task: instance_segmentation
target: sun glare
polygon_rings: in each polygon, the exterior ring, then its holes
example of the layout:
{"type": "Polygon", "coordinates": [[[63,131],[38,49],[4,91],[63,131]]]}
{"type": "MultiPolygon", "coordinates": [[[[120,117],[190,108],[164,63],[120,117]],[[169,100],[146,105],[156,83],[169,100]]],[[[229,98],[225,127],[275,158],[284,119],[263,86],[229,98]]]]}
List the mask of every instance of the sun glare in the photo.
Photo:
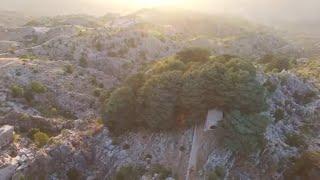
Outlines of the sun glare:
{"type": "MultiPolygon", "coordinates": [[[[186,2],[190,0],[118,0],[114,2],[118,3],[116,4],[121,4],[127,6],[140,7],[138,8],[150,7],[167,6],[172,6],[180,4],[183,4],[183,2],[186,2]]],[[[96,2],[103,3],[101,4],[108,2],[108,0],[93,0],[96,2]]]]}

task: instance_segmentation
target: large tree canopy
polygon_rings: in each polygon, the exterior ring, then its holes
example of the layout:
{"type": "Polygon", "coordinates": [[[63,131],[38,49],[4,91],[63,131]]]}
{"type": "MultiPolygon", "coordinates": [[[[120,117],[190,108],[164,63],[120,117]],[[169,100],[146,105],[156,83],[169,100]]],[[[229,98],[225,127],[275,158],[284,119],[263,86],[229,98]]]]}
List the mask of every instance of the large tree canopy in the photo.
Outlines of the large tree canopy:
{"type": "Polygon", "coordinates": [[[152,63],[137,74],[130,77],[125,81],[123,86],[116,90],[111,95],[105,107],[104,111],[107,115],[106,122],[110,121],[114,128],[120,126],[123,128],[128,128],[133,125],[140,125],[154,129],[170,129],[175,127],[178,117],[182,114],[188,124],[192,124],[197,120],[201,119],[208,109],[215,108],[221,109],[226,112],[236,110],[247,114],[256,113],[262,111],[266,105],[265,100],[265,91],[263,87],[256,79],[256,69],[250,61],[230,56],[221,56],[210,59],[205,50],[195,49],[189,49],[177,54],[178,59],[172,57],[152,63]],[[186,116],[195,117],[191,121],[186,116]]]}

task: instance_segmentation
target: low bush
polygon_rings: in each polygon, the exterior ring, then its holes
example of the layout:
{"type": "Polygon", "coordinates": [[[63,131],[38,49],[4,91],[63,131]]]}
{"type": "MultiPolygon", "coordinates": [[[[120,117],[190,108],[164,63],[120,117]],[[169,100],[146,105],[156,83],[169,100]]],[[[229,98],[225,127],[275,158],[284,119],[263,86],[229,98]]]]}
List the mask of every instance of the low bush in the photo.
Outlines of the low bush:
{"type": "Polygon", "coordinates": [[[320,166],[320,152],[318,151],[310,151],[308,152],[304,152],[300,157],[295,160],[294,164],[291,168],[287,169],[285,173],[284,174],[284,179],[287,180],[297,179],[310,180],[318,179],[319,178],[320,166]]]}
{"type": "Polygon", "coordinates": [[[289,146],[296,147],[305,147],[307,146],[305,140],[305,138],[303,137],[304,136],[297,133],[288,133],[287,135],[286,133],[285,139],[285,143],[289,145],[289,146]]]}
{"type": "Polygon", "coordinates": [[[225,176],[225,171],[224,167],[220,166],[217,166],[215,169],[208,174],[208,180],[223,180],[225,176]]]}
{"type": "Polygon", "coordinates": [[[80,66],[84,68],[88,67],[88,63],[86,59],[83,57],[81,57],[79,61],[79,66],[80,66]]]}
{"type": "Polygon", "coordinates": [[[130,165],[129,165],[121,167],[116,173],[115,176],[115,180],[129,180],[127,179],[134,180],[140,180],[141,176],[143,175],[145,171],[144,168],[138,166],[130,165]]]}
{"type": "Polygon", "coordinates": [[[72,74],[74,71],[74,67],[70,64],[66,65],[64,67],[64,72],[67,74],[72,74]]]}
{"type": "Polygon", "coordinates": [[[49,136],[45,133],[42,132],[38,132],[34,134],[33,138],[37,146],[40,148],[47,144],[49,140],[49,136]]]}
{"type": "Polygon", "coordinates": [[[10,87],[11,91],[11,95],[15,98],[22,97],[24,96],[24,88],[18,85],[14,85],[10,87]]]}
{"type": "Polygon", "coordinates": [[[34,81],[32,81],[29,85],[29,86],[32,91],[33,92],[38,94],[45,93],[47,91],[47,87],[40,82],[34,81]]]}

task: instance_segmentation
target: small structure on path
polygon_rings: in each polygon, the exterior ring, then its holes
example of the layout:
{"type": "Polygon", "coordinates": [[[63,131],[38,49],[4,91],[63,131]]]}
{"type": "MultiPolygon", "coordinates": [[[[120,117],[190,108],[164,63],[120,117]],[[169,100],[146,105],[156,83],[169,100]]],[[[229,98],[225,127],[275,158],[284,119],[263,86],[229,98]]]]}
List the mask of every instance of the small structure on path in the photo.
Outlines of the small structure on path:
{"type": "Polygon", "coordinates": [[[209,109],[207,116],[205,124],[204,131],[214,130],[217,126],[219,122],[223,119],[223,112],[217,109],[211,109],[210,111],[209,109]]]}

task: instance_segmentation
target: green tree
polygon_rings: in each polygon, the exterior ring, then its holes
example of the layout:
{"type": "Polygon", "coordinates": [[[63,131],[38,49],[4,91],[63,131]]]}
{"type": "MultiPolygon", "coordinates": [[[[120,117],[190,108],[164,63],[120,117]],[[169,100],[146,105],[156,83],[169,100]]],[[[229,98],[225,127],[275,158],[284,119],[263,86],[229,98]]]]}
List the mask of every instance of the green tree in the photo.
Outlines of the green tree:
{"type": "Polygon", "coordinates": [[[184,62],[184,63],[188,63],[193,61],[198,62],[204,62],[210,59],[210,56],[211,54],[209,50],[197,47],[191,47],[193,48],[188,48],[181,51],[176,54],[177,59],[178,59],[184,62]]]}
{"type": "Polygon", "coordinates": [[[247,115],[242,114],[238,111],[233,111],[228,113],[222,122],[222,127],[224,128],[226,135],[225,139],[223,140],[226,146],[233,151],[242,153],[243,154],[249,154],[249,153],[262,148],[264,144],[264,133],[266,128],[271,121],[265,116],[257,114],[247,115]]]}
{"type": "Polygon", "coordinates": [[[154,76],[147,80],[143,87],[141,88],[139,100],[141,113],[139,119],[146,123],[150,127],[154,129],[166,129],[174,127],[175,121],[175,116],[177,104],[177,101],[181,87],[182,83],[182,71],[172,71],[170,72],[159,75],[154,76]]]}
{"type": "Polygon", "coordinates": [[[119,130],[119,131],[124,130],[131,129],[134,124],[135,126],[136,108],[136,98],[132,88],[128,87],[122,87],[112,92],[110,97],[106,105],[104,113],[105,113],[105,122],[111,129],[116,131],[119,130]]]}

